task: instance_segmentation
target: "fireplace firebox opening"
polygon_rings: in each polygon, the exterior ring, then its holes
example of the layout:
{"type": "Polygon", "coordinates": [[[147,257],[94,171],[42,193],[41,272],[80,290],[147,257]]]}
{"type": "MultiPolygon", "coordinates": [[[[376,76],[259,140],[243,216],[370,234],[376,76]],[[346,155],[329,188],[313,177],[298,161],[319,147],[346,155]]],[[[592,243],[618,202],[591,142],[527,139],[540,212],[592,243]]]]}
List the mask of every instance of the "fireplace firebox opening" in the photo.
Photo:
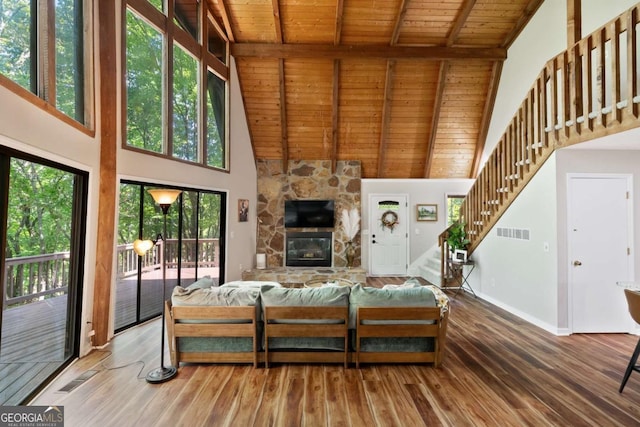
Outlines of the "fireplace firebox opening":
{"type": "Polygon", "coordinates": [[[325,267],[332,267],[332,232],[288,232],[286,235],[286,266],[325,267]]]}

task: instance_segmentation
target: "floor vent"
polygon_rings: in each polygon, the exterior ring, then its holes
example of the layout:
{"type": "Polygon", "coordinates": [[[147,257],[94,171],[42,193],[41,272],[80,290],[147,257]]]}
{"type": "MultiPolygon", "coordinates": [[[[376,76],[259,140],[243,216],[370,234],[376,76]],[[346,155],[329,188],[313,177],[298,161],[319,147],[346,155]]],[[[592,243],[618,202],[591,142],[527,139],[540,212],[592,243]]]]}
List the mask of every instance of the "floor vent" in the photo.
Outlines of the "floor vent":
{"type": "Polygon", "coordinates": [[[94,370],[88,370],[79,376],[75,379],[71,381],[58,391],[63,392],[67,393],[70,392],[76,388],[81,385],[92,377],[100,371],[94,370]]]}

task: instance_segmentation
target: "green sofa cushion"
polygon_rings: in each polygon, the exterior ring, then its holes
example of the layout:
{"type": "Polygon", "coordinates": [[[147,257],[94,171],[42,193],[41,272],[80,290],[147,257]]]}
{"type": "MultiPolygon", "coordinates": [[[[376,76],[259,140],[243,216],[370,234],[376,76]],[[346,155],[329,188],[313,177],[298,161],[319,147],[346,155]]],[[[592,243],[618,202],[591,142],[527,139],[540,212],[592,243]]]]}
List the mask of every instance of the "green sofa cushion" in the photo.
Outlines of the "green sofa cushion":
{"type": "MultiPolygon", "coordinates": [[[[329,286],[316,288],[277,288],[261,287],[262,307],[275,306],[337,306],[346,307],[349,302],[350,287],[340,287],[329,286]]],[[[344,339],[329,337],[299,337],[283,338],[277,337],[270,339],[269,344],[270,350],[297,350],[301,351],[314,350],[329,350],[344,351],[344,339]]],[[[284,323],[335,323],[335,320],[301,320],[284,320],[278,321],[284,323]]]]}
{"type": "MultiPolygon", "coordinates": [[[[349,299],[349,329],[355,329],[357,316],[357,311],[359,307],[437,307],[437,302],[433,293],[429,288],[421,286],[417,287],[402,287],[391,289],[384,289],[367,287],[357,284],[351,288],[349,299]]],[[[379,321],[383,324],[398,323],[391,321],[379,321]]],[[[406,321],[400,323],[407,323],[406,321]]]]}
{"type": "Polygon", "coordinates": [[[325,286],[327,287],[308,288],[262,287],[261,292],[262,302],[263,306],[347,306],[349,302],[350,287],[325,286]]]}

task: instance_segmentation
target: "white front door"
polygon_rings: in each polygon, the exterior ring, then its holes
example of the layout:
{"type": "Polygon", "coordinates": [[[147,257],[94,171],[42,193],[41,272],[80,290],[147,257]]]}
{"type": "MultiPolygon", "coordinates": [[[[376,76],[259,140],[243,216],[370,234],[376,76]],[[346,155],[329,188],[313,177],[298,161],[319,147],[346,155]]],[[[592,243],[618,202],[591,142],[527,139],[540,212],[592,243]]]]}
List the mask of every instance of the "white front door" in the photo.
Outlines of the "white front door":
{"type": "Polygon", "coordinates": [[[404,276],[407,272],[408,244],[408,195],[370,195],[369,204],[369,251],[370,255],[369,274],[377,276],[404,276]]]}
{"type": "Polygon", "coordinates": [[[634,326],[629,314],[623,289],[616,283],[633,280],[633,262],[631,254],[632,233],[630,221],[632,217],[631,184],[631,177],[624,175],[580,175],[569,175],[568,186],[568,217],[569,281],[571,324],[572,332],[630,332],[634,326]]]}

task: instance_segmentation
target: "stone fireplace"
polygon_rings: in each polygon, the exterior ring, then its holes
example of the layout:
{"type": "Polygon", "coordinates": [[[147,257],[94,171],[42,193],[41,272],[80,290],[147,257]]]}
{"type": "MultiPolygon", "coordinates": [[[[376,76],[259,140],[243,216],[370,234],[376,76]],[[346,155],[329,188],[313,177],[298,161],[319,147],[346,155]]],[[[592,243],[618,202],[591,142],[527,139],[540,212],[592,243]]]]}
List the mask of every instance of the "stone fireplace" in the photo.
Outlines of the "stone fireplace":
{"type": "Polygon", "coordinates": [[[285,255],[287,267],[332,267],[332,261],[333,233],[329,232],[286,232],[286,248],[285,255]]]}
{"type": "MultiPolygon", "coordinates": [[[[327,232],[332,234],[328,267],[343,268],[347,265],[345,253],[347,238],[341,224],[341,212],[346,209],[361,209],[361,165],[359,161],[338,161],[334,164],[329,160],[289,160],[286,168],[280,160],[257,160],[258,178],[258,189],[257,212],[258,216],[256,248],[258,253],[266,253],[266,269],[288,268],[287,258],[287,235],[293,232],[327,232]],[[335,226],[331,228],[285,228],[284,219],[284,205],[287,200],[333,200],[335,204],[335,226]]],[[[360,267],[360,232],[353,241],[356,252],[353,267],[360,267]]]]}

